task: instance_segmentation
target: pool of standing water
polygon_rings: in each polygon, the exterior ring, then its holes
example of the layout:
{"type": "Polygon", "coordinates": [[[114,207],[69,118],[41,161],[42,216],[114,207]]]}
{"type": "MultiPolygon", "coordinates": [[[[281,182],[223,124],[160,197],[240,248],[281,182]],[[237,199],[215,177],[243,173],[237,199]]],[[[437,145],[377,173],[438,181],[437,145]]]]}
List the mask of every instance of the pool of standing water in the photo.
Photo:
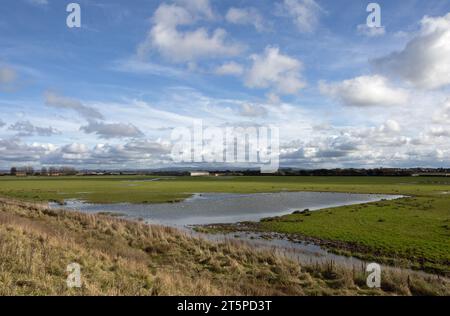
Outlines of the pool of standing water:
{"type": "Polygon", "coordinates": [[[107,212],[131,219],[141,219],[148,223],[159,224],[177,227],[184,227],[192,225],[199,225],[223,223],[233,223],[247,221],[258,221],[266,217],[286,215],[298,210],[308,209],[312,211],[325,208],[379,201],[385,199],[395,199],[400,197],[395,195],[361,194],[318,192],[281,192],[277,193],[232,194],[222,193],[198,193],[189,198],[177,203],[139,204],[122,203],[112,204],[93,204],[78,200],[66,200],[64,205],[53,203],[49,204],[53,208],[61,208],[89,213],[107,212]]]}

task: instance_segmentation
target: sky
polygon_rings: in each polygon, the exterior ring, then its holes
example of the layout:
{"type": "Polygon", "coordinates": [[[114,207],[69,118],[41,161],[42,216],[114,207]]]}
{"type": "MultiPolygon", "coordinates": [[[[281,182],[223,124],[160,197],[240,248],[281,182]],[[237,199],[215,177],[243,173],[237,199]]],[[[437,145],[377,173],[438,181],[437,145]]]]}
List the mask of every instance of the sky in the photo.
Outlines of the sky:
{"type": "MultiPolygon", "coordinates": [[[[73,166],[77,168],[129,169],[180,167],[172,158],[173,140],[171,134],[175,128],[188,127],[200,120],[205,127],[276,126],[279,130],[280,166],[303,168],[449,167],[450,157],[450,0],[399,0],[379,1],[381,25],[375,28],[367,26],[369,1],[345,0],[235,0],[219,1],[211,0],[135,1],[78,0],[81,16],[81,27],[68,28],[66,7],[71,1],[53,0],[3,0],[0,19],[0,170],[15,166],[73,166]]],[[[219,163],[206,163],[199,166],[226,167],[219,163]]]]}

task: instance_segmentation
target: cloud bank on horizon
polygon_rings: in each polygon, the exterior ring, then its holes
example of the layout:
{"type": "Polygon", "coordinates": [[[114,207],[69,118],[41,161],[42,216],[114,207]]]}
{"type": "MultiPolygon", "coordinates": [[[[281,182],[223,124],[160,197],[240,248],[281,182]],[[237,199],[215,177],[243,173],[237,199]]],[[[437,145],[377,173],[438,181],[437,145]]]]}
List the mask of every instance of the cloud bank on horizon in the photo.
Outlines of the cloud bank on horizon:
{"type": "Polygon", "coordinates": [[[65,23],[67,14],[64,1],[40,0],[7,0],[3,5],[0,48],[0,169],[24,165],[42,166],[63,165],[85,168],[156,168],[177,166],[171,159],[171,129],[191,125],[194,120],[202,120],[205,126],[277,126],[280,131],[280,166],[304,168],[363,167],[448,167],[450,162],[450,2],[445,0],[415,1],[377,1],[381,8],[382,27],[374,30],[366,27],[368,1],[295,0],[255,1],[172,0],[158,1],[139,0],[131,2],[78,0],[82,13],[82,28],[68,28],[65,23]]]}

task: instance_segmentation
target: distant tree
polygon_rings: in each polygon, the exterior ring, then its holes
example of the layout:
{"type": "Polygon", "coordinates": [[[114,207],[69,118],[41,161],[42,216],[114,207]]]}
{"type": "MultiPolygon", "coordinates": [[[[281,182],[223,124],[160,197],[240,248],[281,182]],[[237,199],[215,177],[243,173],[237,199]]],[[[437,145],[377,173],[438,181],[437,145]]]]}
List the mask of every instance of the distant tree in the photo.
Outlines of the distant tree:
{"type": "Polygon", "coordinates": [[[49,175],[54,175],[58,173],[58,172],[57,168],[53,167],[50,167],[49,170],[49,175]]]}
{"type": "Polygon", "coordinates": [[[75,168],[71,167],[61,167],[60,169],[60,173],[64,175],[76,175],[77,172],[76,172],[75,168]]]}
{"type": "Polygon", "coordinates": [[[48,171],[46,167],[42,167],[41,170],[41,175],[43,176],[47,176],[48,175],[48,171]]]}
{"type": "Polygon", "coordinates": [[[17,173],[17,168],[16,167],[12,167],[10,171],[10,174],[15,176],[17,173]]]}
{"type": "Polygon", "coordinates": [[[24,168],[24,170],[27,176],[28,175],[33,175],[34,173],[34,168],[30,166],[28,166],[24,168]]]}

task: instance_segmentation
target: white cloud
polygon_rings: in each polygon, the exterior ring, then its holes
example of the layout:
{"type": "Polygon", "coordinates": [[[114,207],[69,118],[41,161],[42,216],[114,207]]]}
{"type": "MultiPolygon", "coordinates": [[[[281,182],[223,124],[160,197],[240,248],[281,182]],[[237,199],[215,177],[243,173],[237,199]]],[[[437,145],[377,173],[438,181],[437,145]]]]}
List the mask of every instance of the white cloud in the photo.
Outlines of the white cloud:
{"type": "Polygon", "coordinates": [[[57,130],[52,127],[41,127],[35,126],[31,123],[28,121],[19,121],[9,127],[9,130],[15,131],[19,134],[16,135],[22,137],[38,135],[39,136],[51,136],[59,133],[57,130]]]}
{"type": "Polygon", "coordinates": [[[357,30],[358,34],[363,35],[370,37],[376,37],[385,35],[385,28],[383,27],[370,27],[366,25],[368,24],[361,24],[357,26],[357,30]]]}
{"type": "Polygon", "coordinates": [[[380,132],[385,133],[395,133],[400,131],[401,129],[400,125],[397,121],[393,120],[388,120],[379,128],[380,132]]]}
{"type": "Polygon", "coordinates": [[[46,155],[56,148],[56,146],[49,144],[37,144],[39,143],[28,144],[21,142],[18,138],[10,139],[4,139],[0,138],[0,162],[3,162],[3,165],[8,166],[12,163],[14,164],[29,163],[36,163],[42,157],[46,155]]]}
{"type": "Polygon", "coordinates": [[[161,161],[170,154],[170,149],[166,144],[149,140],[133,140],[124,144],[100,144],[90,147],[82,143],[75,143],[58,146],[53,144],[43,144],[37,143],[29,144],[23,143],[17,139],[0,139],[0,164],[11,166],[12,163],[17,166],[24,165],[64,165],[90,167],[98,167],[100,164],[104,167],[117,167],[132,166],[135,168],[140,168],[152,166],[161,161]]]}
{"type": "Polygon", "coordinates": [[[266,30],[265,22],[263,18],[255,8],[237,8],[233,7],[228,10],[225,19],[230,23],[242,25],[253,25],[257,31],[262,31],[266,30]]]}
{"type": "Polygon", "coordinates": [[[450,129],[441,127],[436,127],[438,128],[433,128],[430,130],[430,134],[433,136],[438,137],[450,137],[450,129]]]}
{"type": "Polygon", "coordinates": [[[92,121],[91,120],[87,126],[83,126],[79,129],[88,134],[92,134],[93,133],[97,135],[101,138],[107,139],[116,138],[133,138],[142,137],[143,133],[135,126],[131,124],[117,123],[107,123],[92,121]]]}
{"type": "Polygon", "coordinates": [[[59,95],[53,92],[47,91],[44,96],[46,105],[57,108],[70,109],[77,112],[81,116],[88,120],[95,119],[103,119],[103,115],[95,109],[84,105],[78,100],[59,95]]]}
{"type": "Polygon", "coordinates": [[[408,93],[406,90],[399,88],[391,87],[389,81],[384,77],[377,75],[372,76],[363,76],[335,83],[320,82],[319,86],[321,93],[329,96],[337,100],[345,105],[362,107],[373,106],[405,105],[409,98],[408,93]]]}
{"type": "Polygon", "coordinates": [[[283,15],[286,15],[291,17],[298,30],[303,33],[311,33],[316,29],[319,24],[319,18],[321,13],[323,13],[323,9],[313,0],[284,0],[281,6],[281,11],[283,15]]]}
{"type": "Polygon", "coordinates": [[[251,67],[247,72],[245,78],[245,84],[251,88],[269,88],[274,89],[276,93],[283,94],[295,94],[306,85],[301,76],[301,71],[303,67],[302,63],[298,60],[289,56],[281,54],[278,48],[269,46],[265,49],[264,53],[259,55],[255,54],[251,56],[253,63],[251,67]]]}
{"type": "Polygon", "coordinates": [[[436,112],[433,118],[433,122],[436,123],[440,123],[444,124],[446,123],[450,123],[450,98],[448,98],[442,105],[440,109],[437,111],[436,112]]]}
{"type": "Polygon", "coordinates": [[[416,87],[426,89],[433,89],[443,87],[450,84],[450,12],[446,15],[441,17],[431,17],[425,16],[421,22],[421,29],[418,35],[411,40],[402,51],[391,53],[390,55],[374,60],[373,63],[377,69],[388,74],[391,74],[403,79],[410,84],[416,87]]]}
{"type": "Polygon", "coordinates": [[[76,143],[71,143],[73,144],[69,144],[62,147],[61,150],[63,153],[72,154],[83,154],[88,152],[89,151],[88,147],[84,144],[76,143]]]}
{"type": "Polygon", "coordinates": [[[179,4],[190,12],[195,15],[200,15],[205,18],[207,19],[211,19],[211,20],[215,18],[215,15],[208,0],[175,0],[175,2],[179,4]]]}
{"type": "MultiPolygon", "coordinates": [[[[182,31],[177,27],[192,25],[204,17],[204,10],[198,11],[200,6],[191,6],[191,11],[184,7],[177,5],[170,5],[163,3],[158,7],[153,16],[153,25],[145,41],[138,46],[138,57],[145,58],[150,51],[157,51],[165,58],[174,62],[188,62],[203,58],[212,58],[220,56],[234,56],[239,54],[243,49],[241,45],[228,41],[226,30],[219,28],[215,29],[211,34],[205,27],[200,27],[192,31],[182,31]]],[[[182,1],[188,3],[192,1],[182,1]]]]}
{"type": "Polygon", "coordinates": [[[235,62],[227,62],[229,63],[225,63],[215,69],[215,73],[219,75],[242,75],[244,71],[244,70],[243,66],[235,62]]]}

